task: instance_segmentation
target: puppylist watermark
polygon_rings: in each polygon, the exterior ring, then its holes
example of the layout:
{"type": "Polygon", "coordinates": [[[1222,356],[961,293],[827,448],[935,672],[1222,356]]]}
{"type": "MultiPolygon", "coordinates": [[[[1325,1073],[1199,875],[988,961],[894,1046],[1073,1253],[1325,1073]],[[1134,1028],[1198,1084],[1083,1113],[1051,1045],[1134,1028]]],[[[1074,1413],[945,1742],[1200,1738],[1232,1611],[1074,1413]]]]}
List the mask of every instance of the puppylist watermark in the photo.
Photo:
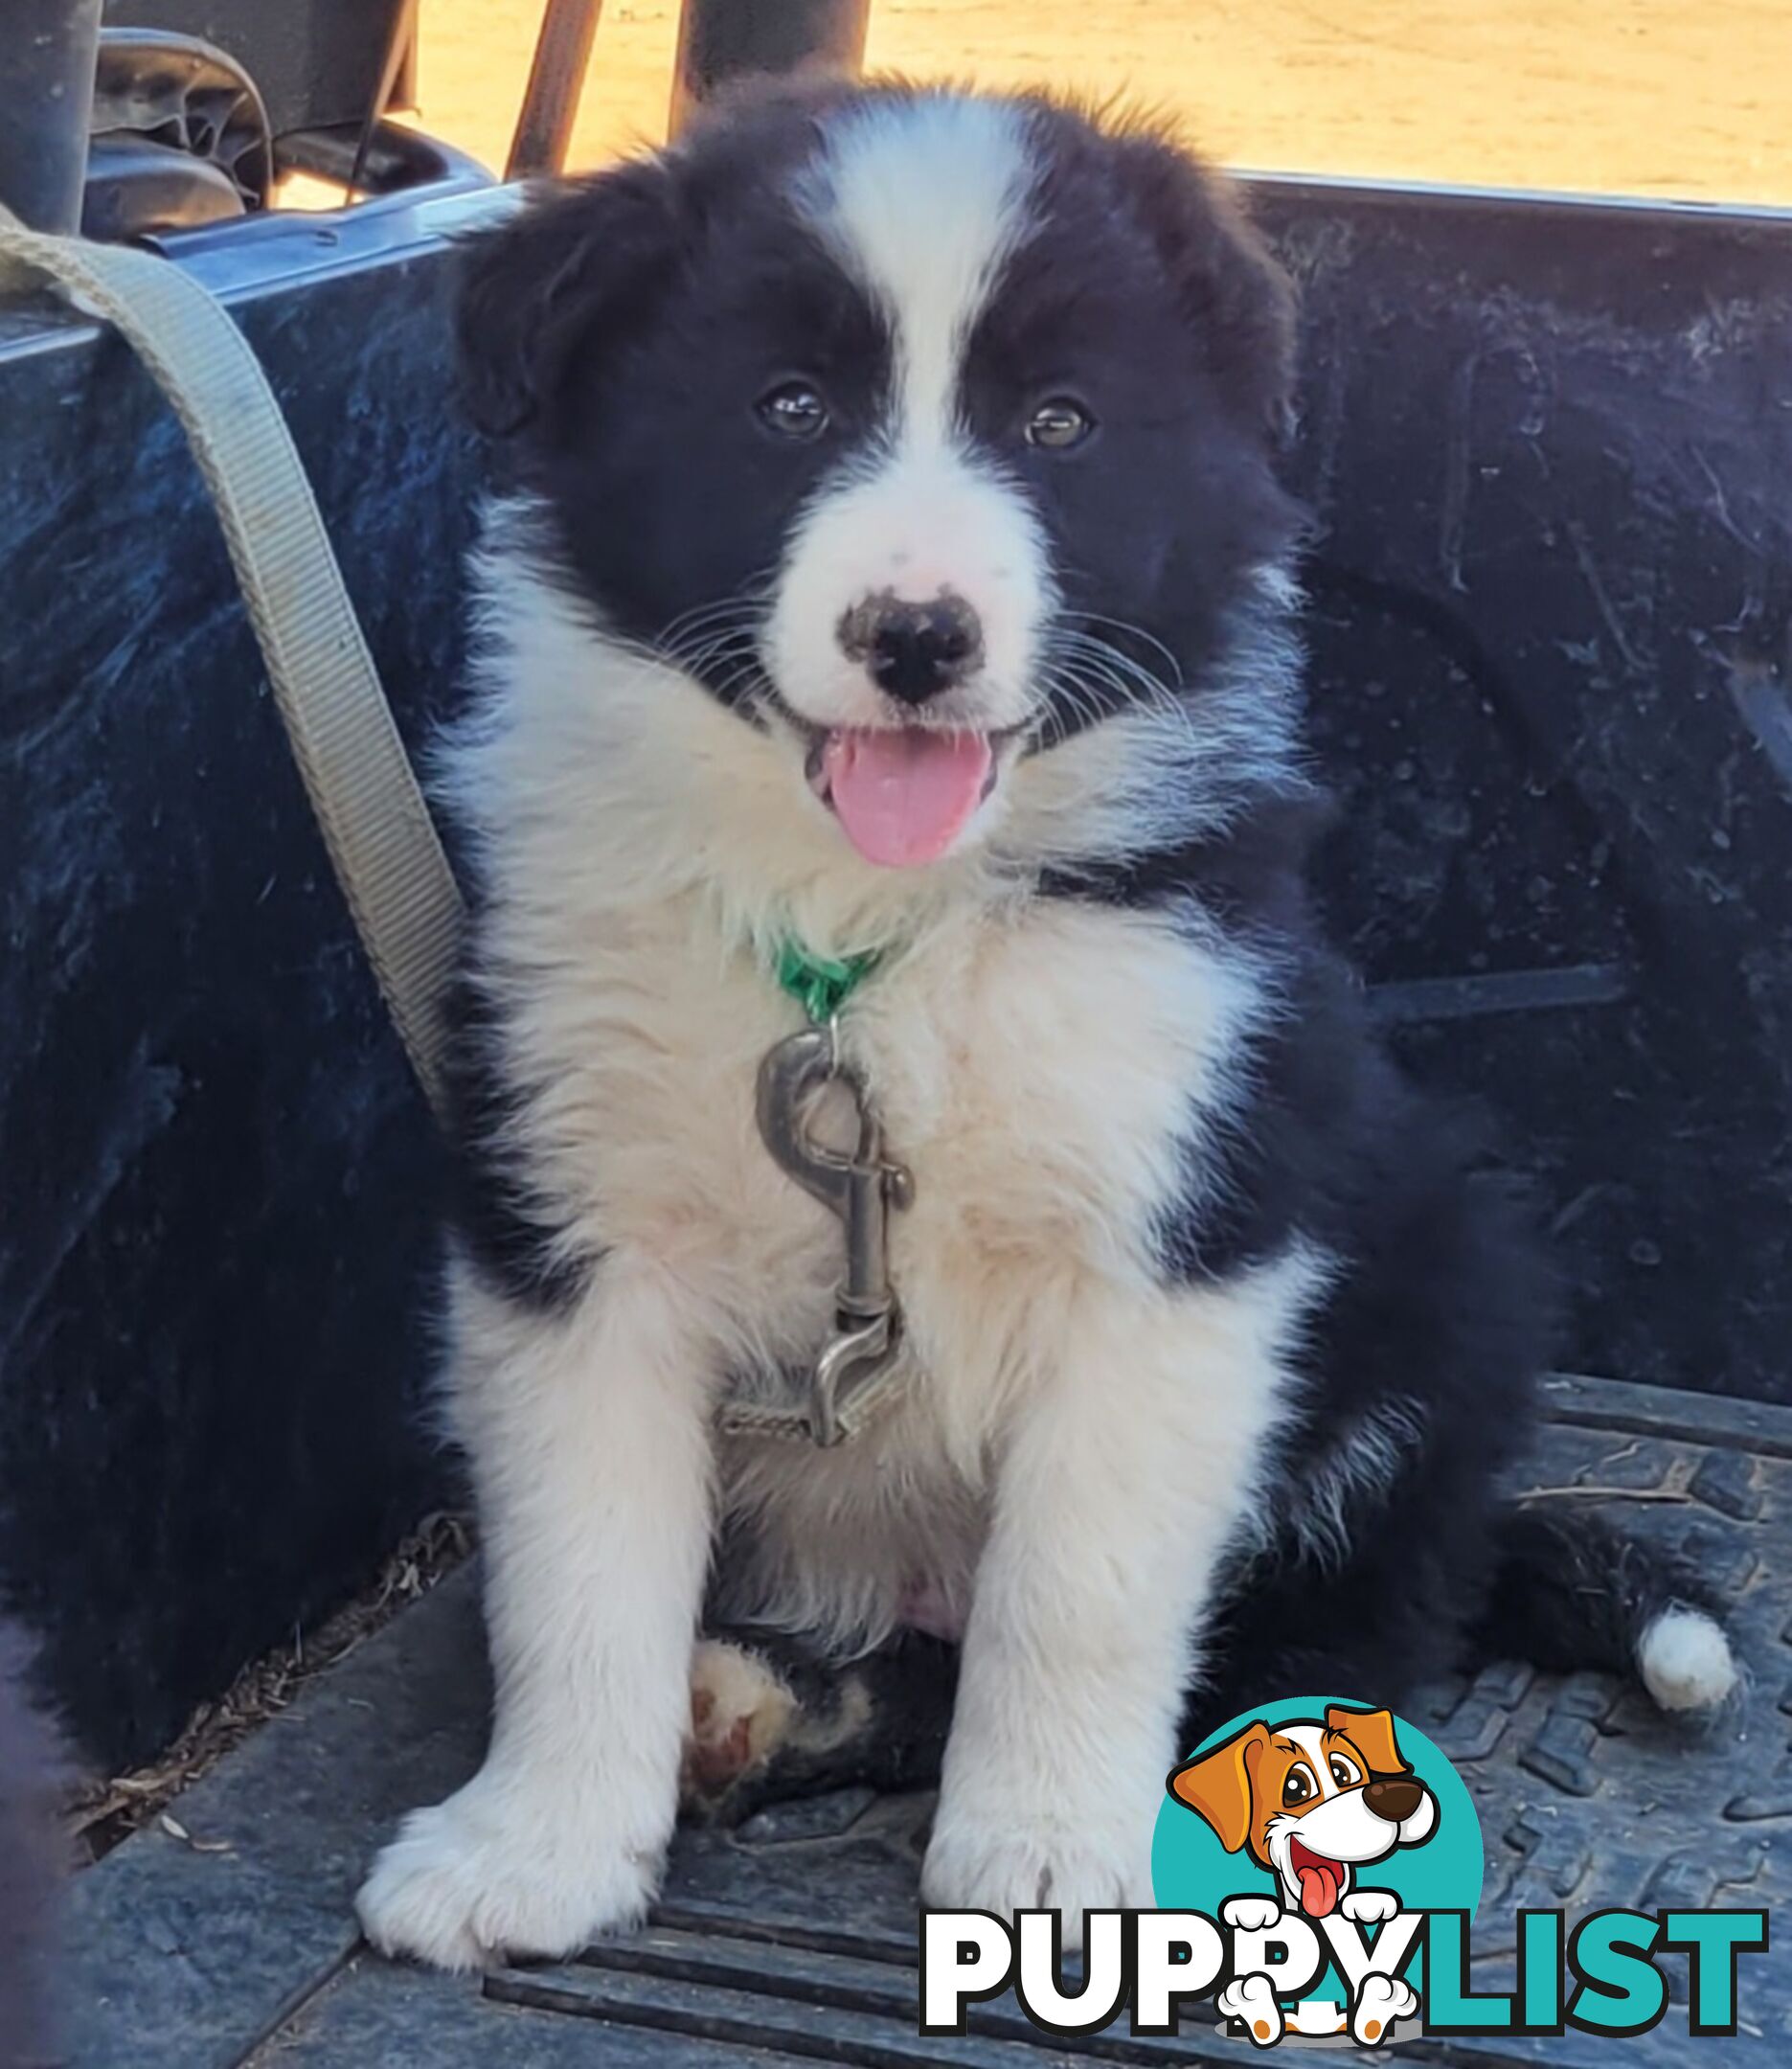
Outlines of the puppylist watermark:
{"type": "Polygon", "coordinates": [[[921,1914],[919,2033],[962,2035],[971,2008],[1012,1989],[1022,2013],[1042,2031],[1066,2037],[1087,2036],[1123,2019],[1136,2036],[1170,2035],[1204,2018],[1263,2049],[1347,2040],[1372,2049],[1421,2037],[1638,2036],[1683,2015],[1690,2039],[1736,2035],[1746,1956],[1768,1952],[1771,1921],[1765,1909],[1600,1908],[1570,1921],[1562,1909],[1518,1908],[1494,1944],[1515,1950],[1508,1989],[1474,1989],[1469,1930],[1479,1904],[1485,1861],[1479,1821],[1466,1786],[1429,1739],[1387,1711],[1325,1699],[1290,1699],[1223,1727],[1171,1774],[1153,1851],[1154,1910],[1095,1910],[1084,1916],[1082,1972],[1066,1976],[1059,1912],[932,1911],[921,1914]],[[1685,2006],[1673,2005],[1665,1957],[1686,1959],[1685,2006]]]}

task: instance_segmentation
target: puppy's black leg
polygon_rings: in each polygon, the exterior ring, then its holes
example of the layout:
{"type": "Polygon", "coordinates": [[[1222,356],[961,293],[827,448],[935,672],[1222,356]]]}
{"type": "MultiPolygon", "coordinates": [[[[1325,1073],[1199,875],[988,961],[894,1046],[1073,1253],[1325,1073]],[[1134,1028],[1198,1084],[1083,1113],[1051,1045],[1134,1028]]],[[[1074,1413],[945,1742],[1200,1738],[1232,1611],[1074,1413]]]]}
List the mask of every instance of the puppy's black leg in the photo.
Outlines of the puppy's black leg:
{"type": "Polygon", "coordinates": [[[733,1823],[766,1804],[854,1785],[896,1789],[926,1786],[937,1781],[955,1693],[958,1648],[944,1641],[905,1631],[871,1654],[844,1663],[828,1661],[802,1640],[772,1632],[719,1628],[699,1643],[692,1666],[692,1722],[683,1776],[684,1808],[712,1821],[733,1823]]]}
{"type": "Polygon", "coordinates": [[[1184,1709],[1180,1743],[1187,1754],[1210,1734],[1235,1718],[1261,1710],[1265,1705],[1292,1697],[1334,1699],[1397,1709],[1405,1692],[1364,1669],[1360,1655],[1342,1647],[1271,1644],[1224,1654],[1189,1693],[1184,1709]]]}
{"type": "Polygon", "coordinates": [[[1482,1600],[1492,1559],[1491,1521],[1466,1502],[1448,1531],[1427,1529],[1416,1504],[1392,1510],[1357,1537],[1343,1561],[1314,1559],[1286,1545],[1258,1558],[1232,1577],[1201,1642],[1202,1671],[1191,1690],[1183,1717],[1186,1748],[1235,1717],[1288,1697],[1333,1698],[1393,1709],[1419,1683],[1450,1671],[1461,1659],[1465,1625],[1482,1600]]]}

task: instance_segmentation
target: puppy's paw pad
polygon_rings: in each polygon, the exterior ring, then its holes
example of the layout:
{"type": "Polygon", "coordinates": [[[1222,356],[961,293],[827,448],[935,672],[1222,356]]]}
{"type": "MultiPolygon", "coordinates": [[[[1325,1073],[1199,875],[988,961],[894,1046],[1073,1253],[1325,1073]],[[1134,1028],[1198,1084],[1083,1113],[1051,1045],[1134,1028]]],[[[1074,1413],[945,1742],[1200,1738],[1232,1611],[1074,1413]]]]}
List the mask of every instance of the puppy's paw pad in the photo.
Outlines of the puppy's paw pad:
{"type": "Polygon", "coordinates": [[[1352,2010],[1350,2028],[1353,2038],[1361,2045],[1376,2046],[1386,2039],[1397,2019],[1414,2015],[1419,2007],[1416,1991],[1403,1979],[1372,1974],[1364,1978],[1352,2010]]]}
{"type": "Polygon", "coordinates": [[[922,1871],[922,1900],[936,1908],[987,1910],[1007,1917],[1021,1909],[1055,1908],[1061,1915],[1065,1951],[1080,1949],[1084,1911],[1092,1909],[1148,1908],[1152,1903],[1148,1853],[1136,1844],[1134,1833],[1024,1826],[942,1811],[928,1848],[922,1871]]]}
{"type": "Polygon", "coordinates": [[[1270,1978],[1258,1972],[1233,1980],[1222,1989],[1215,1999],[1216,2009],[1224,2017],[1241,2022],[1254,2044],[1265,2048],[1275,2045],[1282,2037],[1285,2027],[1270,1978]]]}
{"type": "Polygon", "coordinates": [[[1274,1925],[1282,1915],[1282,1908],[1277,1899],[1255,1896],[1247,1896],[1227,1899],[1220,1910],[1223,1923],[1237,1930],[1250,1931],[1266,1929],[1274,1925]]]}
{"type": "Polygon", "coordinates": [[[1381,1890],[1359,1890],[1347,1895],[1342,1900],[1340,1907],[1346,1919],[1355,1923],[1381,1923],[1394,1917],[1399,1909],[1399,1898],[1395,1893],[1381,1890]]]}
{"type": "Polygon", "coordinates": [[[413,1814],[377,1859],[355,1902],[366,1939],[380,1952],[456,1971],[481,1967],[503,1956],[559,1958],[572,1954],[601,1934],[630,1929],[643,1921],[658,1876],[656,1851],[613,1843],[563,1824],[549,1835],[515,1833],[482,1802],[466,1803],[464,1795],[413,1814]]]}
{"type": "Polygon", "coordinates": [[[796,1697],[767,1660],[747,1648],[725,1641],[702,1640],[694,1648],[692,1676],[692,1724],[684,1754],[682,1787],[686,1801],[700,1804],[719,1799],[740,1779],[762,1768],[784,1739],[797,1713],[796,1697]]]}

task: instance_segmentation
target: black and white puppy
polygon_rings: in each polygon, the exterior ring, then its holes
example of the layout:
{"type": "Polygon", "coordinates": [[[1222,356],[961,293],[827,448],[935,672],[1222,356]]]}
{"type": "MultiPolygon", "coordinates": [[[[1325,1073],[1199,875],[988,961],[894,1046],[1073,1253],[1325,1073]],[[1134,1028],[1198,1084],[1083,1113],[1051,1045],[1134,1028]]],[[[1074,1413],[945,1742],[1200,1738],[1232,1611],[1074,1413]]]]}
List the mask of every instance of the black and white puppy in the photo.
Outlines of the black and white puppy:
{"type": "MultiPolygon", "coordinates": [[[[1148,1904],[1152,1821],[1187,1721],[1290,1692],[1393,1700],[1484,1608],[1501,1555],[1490,1479],[1523,1439],[1546,1302],[1512,1212],[1376,1053],[1350,976],[1317,940],[1302,877],[1316,799],[1301,757],[1293,510],[1270,465],[1290,397],[1290,294],[1230,195],[1160,132],[1034,100],[836,85],[737,102],[671,149],[537,198],[470,253],[462,321],[473,401],[515,470],[482,554],[483,696],[449,752],[447,784],[481,877],[462,1064],[474,1197],[452,1258],[450,1398],[482,1511],[497,1713],[487,1764],[459,1795],[410,1819],[359,1898],[374,1944],[448,1966],[566,1949],[644,1915],[673,1824],[695,1634],[715,1543],[730,1604],[848,1653],[915,1622],[963,1634],[959,1690],[923,1885],[934,1904],[1014,1908],[1148,1904]],[[760,1059],[803,1021],[770,969],[789,943],[827,957],[879,953],[837,1032],[916,1190],[891,1239],[907,1326],[903,1384],[874,1425],[836,1450],[713,1433],[724,1388],[777,1390],[811,1363],[832,1322],[842,1232],[766,1155],[753,1120],[760,1059]]],[[[1634,1657],[1667,1702],[1715,1701],[1735,1674],[1722,1633],[1631,1567],[1599,1638],[1544,1548],[1518,1598],[1532,1649],[1634,1657]]]]}

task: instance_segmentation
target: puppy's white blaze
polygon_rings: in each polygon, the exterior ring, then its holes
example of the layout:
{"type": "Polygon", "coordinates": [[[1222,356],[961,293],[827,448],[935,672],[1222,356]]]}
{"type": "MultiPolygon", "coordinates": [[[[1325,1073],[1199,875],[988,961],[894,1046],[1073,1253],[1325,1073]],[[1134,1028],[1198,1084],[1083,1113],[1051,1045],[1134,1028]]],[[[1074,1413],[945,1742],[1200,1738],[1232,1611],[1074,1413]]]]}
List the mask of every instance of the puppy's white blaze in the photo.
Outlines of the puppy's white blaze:
{"type": "Polygon", "coordinates": [[[787,703],[823,727],[887,722],[887,708],[859,665],[842,654],[835,632],[843,614],[865,596],[885,590],[922,601],[948,589],[967,600],[981,620],[984,665],[972,681],[933,708],[939,720],[990,733],[1021,724],[1034,710],[1041,627],[1055,599],[1045,538],[1025,495],[960,440],[958,400],[964,343],[1026,222],[1031,172],[1023,119],[1010,107],[929,97],[872,107],[831,131],[825,153],[800,179],[795,200],[842,266],[869,292],[891,330],[893,387],[879,442],[815,497],[789,543],[766,638],[766,663],[787,703]]]}
{"type": "Polygon", "coordinates": [[[1023,118],[1010,106],[926,95],[913,101],[875,104],[830,131],[826,156],[805,176],[797,199],[840,261],[874,297],[893,328],[897,375],[897,424],[905,442],[945,443],[954,425],[961,348],[1004,261],[1027,228],[1031,171],[1023,118]]]}
{"type": "Polygon", "coordinates": [[[1663,1711],[1685,1712],[1713,1708],[1726,1700],[1737,1685],[1738,1669],[1725,1633],[1710,1616],[1692,1609],[1672,1607],[1651,1619],[1638,1642],[1637,1654],[1640,1674],[1651,1698],[1663,1711]]]}

